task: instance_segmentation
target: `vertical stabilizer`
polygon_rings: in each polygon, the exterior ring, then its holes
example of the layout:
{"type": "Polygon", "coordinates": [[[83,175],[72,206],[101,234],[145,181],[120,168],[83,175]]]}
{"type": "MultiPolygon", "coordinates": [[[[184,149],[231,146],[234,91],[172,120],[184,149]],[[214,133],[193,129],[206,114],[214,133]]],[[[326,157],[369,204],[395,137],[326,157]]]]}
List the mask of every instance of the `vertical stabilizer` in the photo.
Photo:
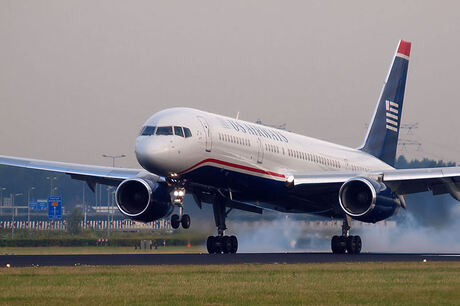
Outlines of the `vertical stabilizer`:
{"type": "Polygon", "coordinates": [[[403,40],[400,40],[389,71],[384,84],[374,115],[368,129],[364,143],[360,149],[378,158],[388,164],[394,167],[401,120],[406,80],[410,55],[411,43],[403,40]]]}

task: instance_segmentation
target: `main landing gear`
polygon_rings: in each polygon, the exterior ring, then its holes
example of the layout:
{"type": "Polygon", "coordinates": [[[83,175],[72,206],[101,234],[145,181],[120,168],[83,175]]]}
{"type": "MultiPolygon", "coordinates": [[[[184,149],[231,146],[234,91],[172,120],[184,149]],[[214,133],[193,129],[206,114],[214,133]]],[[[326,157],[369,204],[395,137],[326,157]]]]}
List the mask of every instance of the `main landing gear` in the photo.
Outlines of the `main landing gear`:
{"type": "Polygon", "coordinates": [[[218,236],[209,236],[207,240],[207,249],[209,254],[234,253],[236,253],[238,248],[238,241],[236,236],[225,236],[225,232],[226,228],[225,220],[229,212],[227,212],[223,199],[217,199],[213,205],[213,209],[215,222],[218,229],[218,236]]]}
{"type": "Polygon", "coordinates": [[[355,236],[349,235],[351,219],[347,214],[343,222],[342,229],[342,236],[333,236],[331,242],[331,246],[333,254],[342,254],[346,253],[351,254],[358,254],[361,252],[362,242],[360,236],[355,236]]]}
{"type": "Polygon", "coordinates": [[[173,229],[177,229],[182,225],[183,229],[188,229],[190,226],[191,220],[189,215],[187,214],[183,214],[183,199],[185,195],[185,189],[181,188],[182,189],[178,189],[174,190],[173,194],[174,198],[173,199],[173,203],[178,206],[179,206],[179,215],[175,214],[174,213],[171,217],[171,226],[173,229]]]}

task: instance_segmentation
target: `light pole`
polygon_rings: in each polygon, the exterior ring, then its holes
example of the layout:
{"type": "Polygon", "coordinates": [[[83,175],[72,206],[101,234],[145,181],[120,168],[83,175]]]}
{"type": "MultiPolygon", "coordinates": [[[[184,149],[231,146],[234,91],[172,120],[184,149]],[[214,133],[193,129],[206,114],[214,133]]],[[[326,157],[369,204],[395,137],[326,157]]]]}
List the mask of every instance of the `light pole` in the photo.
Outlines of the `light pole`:
{"type": "Polygon", "coordinates": [[[115,160],[118,159],[126,157],[126,155],[125,154],[117,155],[112,155],[102,154],[103,157],[107,158],[111,158],[112,160],[112,167],[115,167],[115,160]]]}
{"type": "Polygon", "coordinates": [[[84,224],[83,228],[86,228],[87,216],[86,205],[85,198],[85,194],[86,182],[83,182],[82,198],[83,203],[84,215],[84,224]]]}
{"type": "Polygon", "coordinates": [[[110,194],[113,187],[109,186],[108,188],[107,186],[107,235],[109,238],[110,232],[110,212],[109,208],[111,205],[111,199],[110,194]]]}
{"type": "Polygon", "coordinates": [[[46,177],[46,179],[50,181],[50,196],[53,196],[53,180],[57,180],[57,177],[46,177]]]}
{"type": "Polygon", "coordinates": [[[16,196],[21,196],[24,194],[22,193],[16,193],[18,194],[14,194],[13,198],[12,209],[13,207],[12,216],[12,228],[11,226],[12,233],[11,231],[12,241],[14,238],[14,231],[15,223],[14,225],[15,221],[15,200],[16,196]]]}
{"type": "Polygon", "coordinates": [[[3,215],[3,208],[4,202],[3,195],[3,191],[4,191],[8,188],[3,187],[1,189],[0,187],[1,197],[1,202],[0,215],[3,215]]]}
{"type": "Polygon", "coordinates": [[[28,210],[28,227],[30,223],[30,195],[31,191],[35,189],[35,187],[31,187],[30,189],[29,187],[28,194],[28,204],[27,202],[28,210]]]}

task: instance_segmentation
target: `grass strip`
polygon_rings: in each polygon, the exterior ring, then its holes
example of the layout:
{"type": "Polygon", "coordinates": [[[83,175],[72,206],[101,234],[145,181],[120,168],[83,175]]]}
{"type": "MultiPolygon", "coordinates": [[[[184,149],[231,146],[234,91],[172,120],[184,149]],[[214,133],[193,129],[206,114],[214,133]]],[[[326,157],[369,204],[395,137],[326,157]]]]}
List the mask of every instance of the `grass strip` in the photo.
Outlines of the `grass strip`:
{"type": "Polygon", "coordinates": [[[381,305],[396,304],[415,305],[438,304],[457,304],[460,300],[460,262],[400,262],[398,263],[342,263],[320,264],[270,265],[186,266],[139,266],[105,267],[98,266],[19,268],[0,268],[0,304],[27,304],[42,305],[51,303],[56,304],[118,304],[157,305],[184,304],[189,305],[204,304],[208,305],[235,304],[241,305],[268,304],[374,304],[381,305]]]}

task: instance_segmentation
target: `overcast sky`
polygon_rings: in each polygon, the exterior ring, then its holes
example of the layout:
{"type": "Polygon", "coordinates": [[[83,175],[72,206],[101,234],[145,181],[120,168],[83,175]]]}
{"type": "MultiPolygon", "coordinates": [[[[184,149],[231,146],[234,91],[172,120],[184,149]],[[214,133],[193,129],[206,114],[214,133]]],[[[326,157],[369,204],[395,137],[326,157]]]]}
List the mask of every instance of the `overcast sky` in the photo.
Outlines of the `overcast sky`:
{"type": "Polygon", "coordinates": [[[259,119],[271,124],[285,123],[292,131],[354,147],[361,144],[395,48],[400,38],[413,41],[402,123],[419,123],[419,127],[410,138],[423,142],[422,151],[414,154],[460,161],[460,143],[458,119],[460,115],[460,16],[460,1],[170,1],[42,1],[0,0],[0,154],[72,162],[111,165],[100,155],[125,153],[129,156],[118,163],[125,167],[138,167],[133,153],[135,138],[143,122],[154,113],[167,107],[186,106],[231,116],[240,112],[240,118],[251,121],[259,119]]]}

